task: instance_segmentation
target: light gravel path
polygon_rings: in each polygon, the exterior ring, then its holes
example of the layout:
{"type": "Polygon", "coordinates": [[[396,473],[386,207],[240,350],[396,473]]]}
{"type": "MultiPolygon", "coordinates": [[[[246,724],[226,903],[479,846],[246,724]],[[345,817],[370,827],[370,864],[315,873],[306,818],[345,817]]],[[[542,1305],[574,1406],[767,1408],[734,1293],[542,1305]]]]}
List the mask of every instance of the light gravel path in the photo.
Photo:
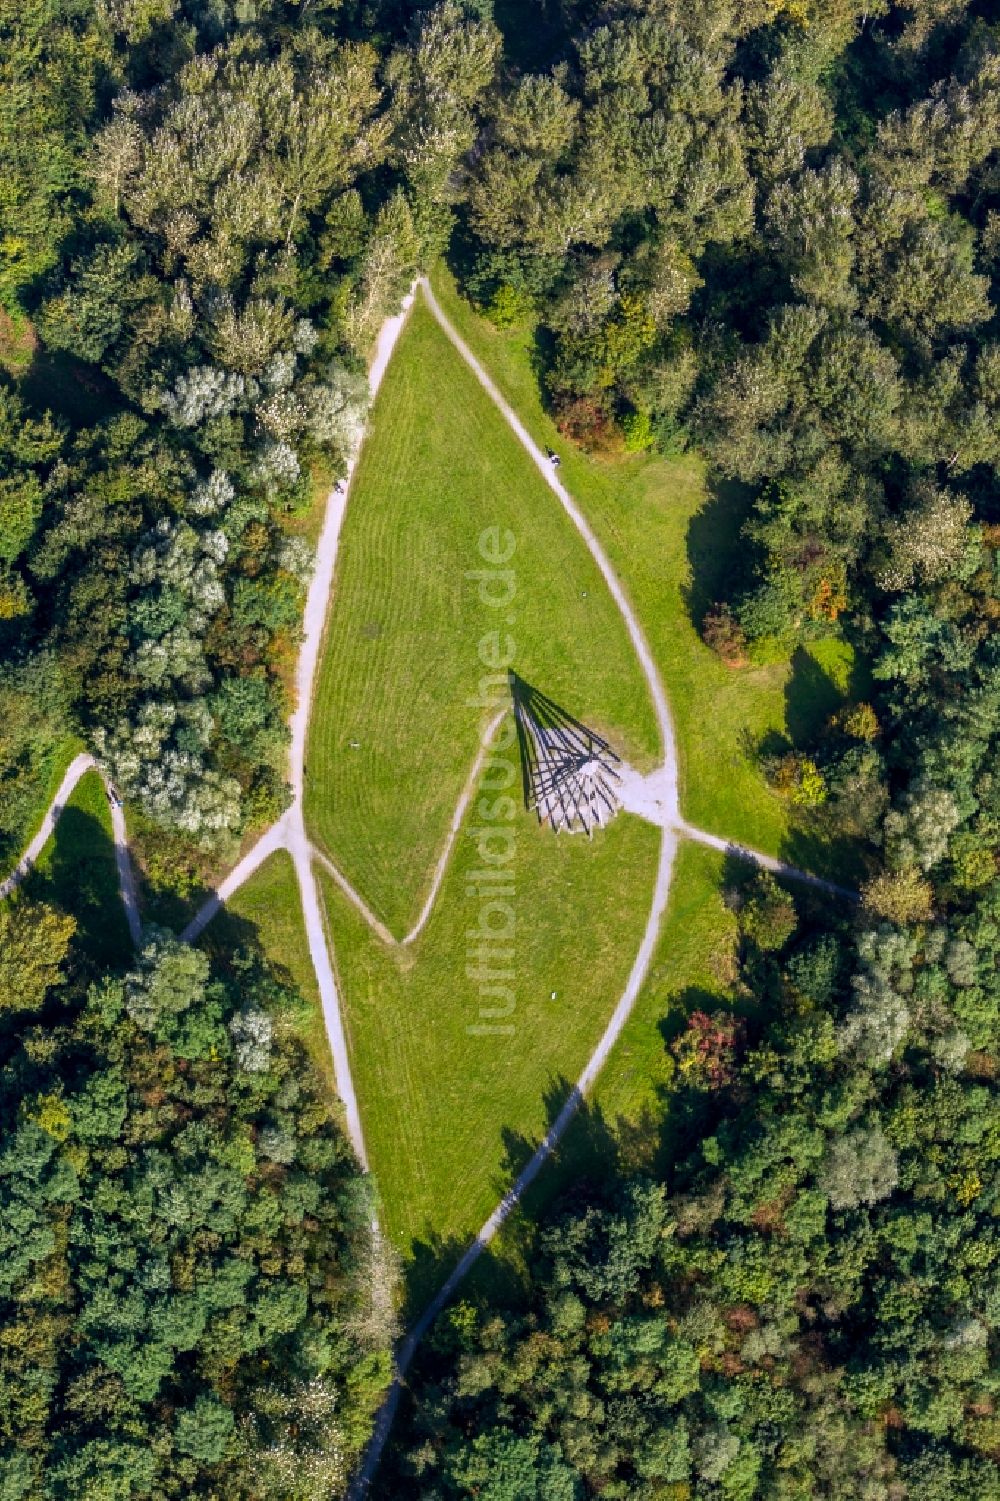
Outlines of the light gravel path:
{"type": "Polygon", "coordinates": [[[44,816],[39,830],[29,843],[17,866],[0,885],[0,899],[9,896],[26,878],[48,841],[65,806],[82,777],[96,766],[93,757],[85,752],[76,756],[68,767],[44,816]]]}
{"type": "Polygon", "coordinates": [[[192,942],[196,940],[228,900],[259,868],[270,856],[288,845],[287,814],[262,835],[219,884],[179,936],[183,942],[192,942]]]}
{"type": "Polygon", "coordinates": [[[135,873],[129,851],[126,822],[124,810],[118,801],[109,799],[116,864],[120,891],[133,947],[139,948],[142,940],[142,930],[135,873]]]}
{"type": "Polygon", "coordinates": [[[680,833],[694,841],[710,847],[730,856],[755,864],[781,877],[819,889],[845,900],[855,902],[859,900],[857,892],[805,871],[743,844],[714,835],[682,821],[678,826],[680,833]]]}
{"type": "MultiPolygon", "coordinates": [[[[296,706],[291,718],[290,775],[293,802],[284,815],[262,835],[224,879],[180,935],[185,942],[197,938],[225,903],[273,852],[286,848],[292,857],[300,889],[307,939],[320,993],[333,1059],[337,1089],[343,1103],[348,1134],[361,1165],[367,1170],[368,1163],[339,998],[303,816],[306,742],[316,673],[322,647],[340,537],[350,485],[357,460],[357,452],[348,462],[346,474],[329,495],[305,606],[302,643],[296,669],[296,706]]],[[[36,862],[77,782],[96,764],[92,756],[82,753],[71,763],[36,834],[13,872],[0,885],[0,898],[10,894],[36,862]]],[[[122,896],[133,944],[141,943],[141,930],[136,885],[128,848],[124,811],[113,803],[111,809],[117,867],[122,896]]],[[[384,321],[369,372],[369,390],[374,400],[414,299],[415,283],[395,316],[384,321]]],[[[428,916],[455,836],[451,833],[427,908],[420,918],[421,928],[428,916]]]]}
{"type": "MultiPolygon", "coordinates": [[[[292,858],[301,896],[304,924],[334,1065],[336,1088],[344,1107],[347,1132],[360,1165],[368,1170],[368,1157],[350,1062],[350,1055],[337,981],[327,940],[322,904],[313,866],[313,849],[306,832],[303,807],[306,769],[305,758],[314,690],[332,595],[340,538],[358,453],[348,460],[344,478],[338,481],[328,497],[304,610],[302,640],[296,668],[296,703],[290,722],[289,772],[293,801],[283,817],[266,832],[219,886],[181,935],[186,940],[197,938],[223,905],[272,853],[286,848],[292,858]]],[[[370,396],[374,400],[413,302],[415,288],[410,288],[398,314],[384,321],[369,372],[370,396]]],[[[373,924],[381,925],[329,860],[324,860],[332,875],[373,924]]]]}
{"type": "MultiPolygon", "coordinates": [[[[80,780],[90,771],[100,769],[90,753],[80,753],[71,762],[44,816],[39,830],[30,842],[15,869],[0,885],[0,899],[6,898],[23,882],[35,864],[51,836],[60,817],[80,780]]],[[[136,883],[128,846],[124,811],[114,802],[109,799],[115,858],[121,896],[133,945],[138,947],[141,941],[141,930],[136,883]]],[[[106,790],[108,785],[102,774],[106,790]]]]}
{"type": "MultiPolygon", "coordinates": [[[[296,673],[296,707],[291,719],[290,773],[293,802],[283,819],[300,889],[307,939],[317,981],[334,1064],[336,1086],[344,1107],[348,1132],[361,1166],[368,1169],[368,1158],[352,1072],[340,998],[328,944],[303,811],[306,744],[316,676],[330,606],[341,531],[358,454],[350,459],[345,478],[336,485],[329,498],[305,608],[302,643],[296,673]]],[[[374,400],[415,297],[413,288],[403,300],[400,312],[382,325],[369,374],[370,395],[374,400]]]]}
{"type": "Polygon", "coordinates": [[[440,1290],[396,1349],[396,1377],[379,1414],[371,1443],[348,1492],[348,1501],[361,1501],[370,1487],[395,1416],[405,1374],[419,1342],[554,1151],[607,1060],[630,1015],[652,960],[668,899],[673,864],[680,835],[686,835],[782,873],[840,893],[836,887],[747,848],[708,835],[685,824],[680,813],[676,743],[668,702],[659,672],[636,615],[602,547],[550,462],[443,312],[425,278],[420,286],[436,320],[527,452],[582,537],[622,615],[653,700],[664,763],[648,777],[641,777],[628,767],[625,807],[663,828],[656,881],[645,932],[625,988],[588,1063],[541,1144],[473,1240],[440,1290]]]}

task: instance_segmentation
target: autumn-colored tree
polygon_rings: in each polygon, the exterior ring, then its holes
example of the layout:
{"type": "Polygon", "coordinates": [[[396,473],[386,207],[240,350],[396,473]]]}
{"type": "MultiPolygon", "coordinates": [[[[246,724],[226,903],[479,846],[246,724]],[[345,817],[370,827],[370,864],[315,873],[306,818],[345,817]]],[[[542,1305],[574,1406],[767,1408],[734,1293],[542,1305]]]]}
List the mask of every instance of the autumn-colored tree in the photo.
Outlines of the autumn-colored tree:
{"type": "Polygon", "coordinates": [[[729,1013],[718,1011],[710,1014],[702,1010],[696,1010],[688,1017],[685,1029],[671,1044],[680,1079],[691,1088],[702,1090],[717,1090],[726,1087],[734,1079],[737,1054],[742,1033],[739,1020],[729,1013]]]}
{"type": "Polygon", "coordinates": [[[44,903],[16,897],[0,904],[0,1011],[28,1011],[37,1009],[54,986],[58,985],[63,977],[63,966],[76,926],[76,920],[70,915],[58,912],[44,903]]]}

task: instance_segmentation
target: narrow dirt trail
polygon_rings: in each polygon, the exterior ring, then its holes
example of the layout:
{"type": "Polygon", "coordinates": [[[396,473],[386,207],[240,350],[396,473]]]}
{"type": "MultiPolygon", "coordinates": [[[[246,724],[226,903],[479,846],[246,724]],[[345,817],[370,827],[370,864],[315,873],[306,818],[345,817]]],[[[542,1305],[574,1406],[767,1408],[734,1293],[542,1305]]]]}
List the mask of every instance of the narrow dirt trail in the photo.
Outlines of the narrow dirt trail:
{"type": "Polygon", "coordinates": [[[376,935],[388,947],[403,948],[412,945],[424,930],[435,905],[448,865],[470,801],[475,791],[485,761],[498,729],[509,711],[505,707],[493,719],[481,737],[481,743],[456,805],[432,878],[425,901],[414,925],[402,938],[396,938],[369,906],[362,896],[326,853],[316,845],[311,846],[312,856],[326,871],[376,935]]]}
{"type": "MultiPolygon", "coordinates": [[[[51,802],[45,813],[39,829],[26,848],[17,866],[0,884],[0,899],[8,897],[27,877],[54,831],[60,817],[79,782],[91,770],[101,771],[90,753],[80,753],[70,763],[51,802]]],[[[133,945],[138,948],[142,936],[135,876],[129,852],[124,812],[117,802],[109,797],[113,841],[120,892],[133,945]]],[[[102,776],[106,790],[108,781],[102,776]]]]}

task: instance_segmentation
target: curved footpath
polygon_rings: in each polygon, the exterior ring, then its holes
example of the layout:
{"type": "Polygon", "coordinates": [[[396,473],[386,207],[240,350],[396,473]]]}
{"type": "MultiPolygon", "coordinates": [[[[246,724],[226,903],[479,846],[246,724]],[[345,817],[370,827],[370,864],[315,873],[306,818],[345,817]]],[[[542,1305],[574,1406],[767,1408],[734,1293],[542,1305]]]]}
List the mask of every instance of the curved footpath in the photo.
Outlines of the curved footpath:
{"type": "Polygon", "coordinates": [[[94,769],[96,764],[92,756],[85,752],[76,756],[68,767],[44,816],[39,830],[29,843],[19,863],[11,873],[0,885],[0,899],[7,897],[22,883],[34,865],[52,834],[59,817],[78,783],[89,770],[94,769]]]}
{"type": "MultiPolygon", "coordinates": [[[[426,278],[419,278],[403,301],[400,312],[382,325],[369,377],[371,396],[375,397],[419,285],[434,318],[531,458],[583,540],[618,607],[644,675],[654,705],[663,756],[662,766],[648,778],[632,776],[625,807],[662,828],[656,880],[645,930],[623,992],[589,1060],[544,1140],[468,1247],[442,1288],[397,1348],[395,1378],[377,1419],[374,1435],[349,1492],[349,1501],[357,1501],[368,1489],[390,1429],[406,1371],[418,1343],[554,1150],[608,1057],[633,1008],[653,957],[667,903],[674,859],[680,837],[687,837],[852,900],[855,894],[759,852],[692,827],[680,815],[675,734],[665,689],[640,623],[598,539],[547,458],[442,311],[426,278]]],[[[274,853],[283,848],[291,854],[300,890],[305,926],[350,1141],[363,1168],[369,1167],[343,1019],[314,869],[318,859],[384,943],[404,946],[415,942],[429,920],[484,759],[505,713],[498,714],[487,729],[459,799],[421,913],[406,937],[396,940],[334,864],[308,840],[303,811],[306,743],[316,674],[322,648],[342,526],[358,451],[329,497],[305,607],[302,643],[296,671],[296,706],[290,721],[291,806],[226,876],[180,936],[193,941],[243,883],[274,853]]],[[[85,753],[71,763],[37,833],[14,871],[0,886],[0,898],[8,896],[25,877],[46,844],[67,801],[82,776],[97,764],[85,753]]],[[[123,811],[111,800],[113,833],[120,887],[133,943],[141,942],[141,924],[123,811]]]]}
{"type": "MultiPolygon", "coordinates": [[[[305,926],[334,1063],[336,1086],[344,1105],[348,1132],[361,1165],[367,1170],[369,1163],[351,1068],[341,1006],[329,950],[303,811],[306,743],[316,674],[324,636],[340,537],[351,481],[357,461],[357,449],[350,459],[344,479],[336,485],[329,499],[305,607],[302,644],[296,671],[296,706],[291,719],[290,771],[293,801],[283,820],[301,894],[305,926]]],[[[378,337],[375,356],[369,372],[369,389],[374,400],[415,296],[411,287],[398,314],[384,322],[378,337]]]]}
{"type": "MultiPolygon", "coordinates": [[[[101,771],[90,753],[80,753],[70,763],[36,833],[13,872],[0,883],[0,899],[8,897],[25,879],[53,833],[57,822],[80,780],[91,770],[101,771]]],[[[109,796],[113,841],[120,892],[132,941],[137,947],[141,939],[141,926],[136,882],[128,848],[126,823],[123,810],[119,803],[109,796]]],[[[106,789],[110,786],[101,773],[106,789]]]]}
{"type": "MultiPolygon", "coordinates": [[[[291,854],[300,891],[304,923],[334,1065],[336,1087],[344,1107],[347,1132],[359,1162],[366,1171],[369,1165],[336,980],[327,943],[321,901],[313,867],[313,849],[306,832],[303,809],[306,747],[316,674],[322,649],[340,539],[350,486],[361,445],[348,460],[344,477],[329,494],[305,605],[302,640],[296,670],[296,703],[289,723],[291,740],[289,762],[292,803],[281,819],[266,832],[221,884],[180,936],[189,941],[197,937],[223,904],[270,855],[283,848],[291,854]]],[[[382,324],[369,374],[370,397],[374,400],[414,299],[415,285],[402,301],[400,311],[382,324]]]]}

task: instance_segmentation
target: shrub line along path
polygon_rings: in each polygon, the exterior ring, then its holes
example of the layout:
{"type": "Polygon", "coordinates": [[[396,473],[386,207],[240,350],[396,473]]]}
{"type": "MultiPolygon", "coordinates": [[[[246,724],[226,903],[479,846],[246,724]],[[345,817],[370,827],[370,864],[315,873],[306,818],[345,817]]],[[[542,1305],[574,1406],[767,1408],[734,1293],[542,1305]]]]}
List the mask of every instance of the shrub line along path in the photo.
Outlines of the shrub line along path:
{"type": "MultiPolygon", "coordinates": [[[[743,845],[732,843],[686,824],[680,813],[676,741],[666,693],[641,625],[599,541],[550,462],[441,309],[426,278],[419,278],[402,302],[401,311],[382,325],[369,375],[370,396],[375,397],[419,285],[434,318],[529,456],[579,533],[620,611],[652,698],[661,742],[663,765],[647,778],[627,770],[623,807],[662,828],[657,876],[645,930],[624,990],[586,1066],[540,1145],[476,1236],[439,1291],[396,1350],[396,1375],[380,1412],[369,1448],[348,1494],[351,1501],[365,1495],[379,1461],[399,1399],[403,1377],[419,1341],[523,1195],[561,1139],[583,1099],[603,1067],[632,1010],[653,957],[667,903],[673,864],[680,837],[687,837],[843,897],[855,894],[743,845]]],[[[323,643],[342,525],[358,451],[348,461],[346,473],[329,495],[305,607],[302,642],[296,672],[296,706],[290,721],[291,805],[226,876],[180,936],[187,942],[196,939],[226,902],[271,855],[284,848],[291,855],[299,886],[308,941],[349,1137],[362,1168],[369,1166],[344,1025],[313,864],[318,860],[384,943],[403,946],[413,943],[426,926],[489,747],[507,710],[496,715],[487,729],[459,799],[423,907],[414,927],[401,940],[394,937],[328,857],[313,847],[306,830],[303,809],[306,741],[316,674],[323,643]]],[[[39,829],[15,870],[0,885],[0,899],[11,894],[36,862],[77,782],[97,763],[86,753],[72,761],[39,829]]],[[[134,873],[128,850],[124,812],[111,798],[111,814],[119,882],[133,944],[140,945],[142,934],[134,873]]]]}

